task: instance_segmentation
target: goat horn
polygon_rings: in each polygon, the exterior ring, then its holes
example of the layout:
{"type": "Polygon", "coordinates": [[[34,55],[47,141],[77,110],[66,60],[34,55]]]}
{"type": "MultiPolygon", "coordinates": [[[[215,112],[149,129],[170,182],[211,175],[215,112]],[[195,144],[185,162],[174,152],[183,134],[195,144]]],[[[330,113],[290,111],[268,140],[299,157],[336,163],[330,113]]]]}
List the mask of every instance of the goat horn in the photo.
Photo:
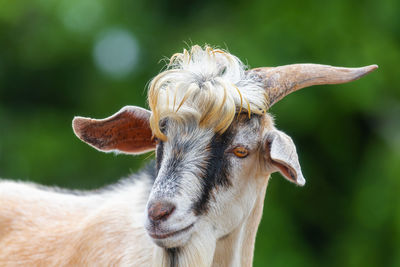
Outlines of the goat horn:
{"type": "Polygon", "coordinates": [[[287,95],[302,88],[314,85],[329,84],[337,84],[350,82],[358,79],[378,68],[378,65],[372,65],[359,68],[353,68],[335,67],[327,65],[311,64],[294,64],[292,65],[288,65],[276,67],[265,67],[252,69],[247,72],[249,75],[263,83],[265,89],[268,96],[269,106],[270,107],[287,95]]]}

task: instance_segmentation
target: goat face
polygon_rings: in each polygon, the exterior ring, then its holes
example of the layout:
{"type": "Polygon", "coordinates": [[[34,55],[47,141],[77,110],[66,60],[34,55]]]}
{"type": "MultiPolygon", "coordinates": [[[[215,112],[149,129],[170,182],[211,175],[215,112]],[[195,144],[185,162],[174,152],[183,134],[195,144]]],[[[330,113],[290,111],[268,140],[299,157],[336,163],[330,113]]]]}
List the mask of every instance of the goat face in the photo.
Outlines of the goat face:
{"type": "Polygon", "coordinates": [[[163,120],[163,130],[168,139],[164,142],[160,141],[157,146],[157,167],[158,173],[148,201],[148,214],[146,228],[149,234],[158,245],[165,247],[172,247],[181,246],[186,243],[194,232],[217,239],[221,238],[232,231],[249,216],[263,187],[270,173],[281,168],[289,174],[288,178],[300,183],[304,183],[297,160],[294,144],[289,140],[284,144],[292,154],[291,161],[296,163],[292,167],[285,162],[278,163],[272,161],[269,152],[270,140],[266,137],[272,132],[284,134],[273,129],[271,119],[267,116],[254,115],[250,118],[246,115],[240,114],[223,134],[214,133],[212,129],[200,128],[195,120],[189,120],[184,123],[170,119],[163,120]]]}
{"type": "Polygon", "coordinates": [[[267,115],[253,115],[249,118],[246,114],[239,114],[224,134],[215,133],[212,129],[200,127],[195,117],[189,117],[184,120],[177,120],[173,118],[164,118],[161,122],[161,129],[167,137],[167,141],[154,142],[148,125],[149,111],[135,107],[127,107],[106,120],[96,120],[78,117],[74,121],[74,129],[79,138],[102,151],[117,151],[127,153],[139,153],[156,148],[156,176],[147,204],[146,228],[155,243],[163,247],[178,247],[184,245],[195,233],[207,236],[216,240],[228,234],[249,216],[258,197],[263,195],[262,190],[270,172],[281,171],[289,180],[302,185],[304,182],[297,159],[296,151],[291,139],[281,132],[274,129],[271,118],[267,115]]]}

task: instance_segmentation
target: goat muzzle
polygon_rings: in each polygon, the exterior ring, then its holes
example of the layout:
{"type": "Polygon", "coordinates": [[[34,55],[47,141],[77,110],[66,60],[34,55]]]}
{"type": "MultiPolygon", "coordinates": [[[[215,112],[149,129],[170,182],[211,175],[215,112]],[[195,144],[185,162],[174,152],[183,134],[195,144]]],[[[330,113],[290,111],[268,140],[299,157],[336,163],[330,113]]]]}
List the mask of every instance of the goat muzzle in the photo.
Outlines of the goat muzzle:
{"type": "Polygon", "coordinates": [[[159,201],[150,204],[148,210],[148,216],[151,221],[156,222],[168,219],[168,217],[172,214],[175,209],[175,205],[169,202],[159,201]]]}

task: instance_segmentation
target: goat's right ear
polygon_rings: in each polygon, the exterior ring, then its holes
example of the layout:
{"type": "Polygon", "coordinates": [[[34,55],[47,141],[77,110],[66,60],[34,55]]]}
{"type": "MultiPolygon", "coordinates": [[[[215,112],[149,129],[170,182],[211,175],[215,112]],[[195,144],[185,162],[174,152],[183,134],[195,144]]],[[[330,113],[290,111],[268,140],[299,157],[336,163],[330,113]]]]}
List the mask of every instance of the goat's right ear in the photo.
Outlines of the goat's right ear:
{"type": "Polygon", "coordinates": [[[73,120],[73,130],[77,137],[98,150],[105,152],[118,152],[126,154],[141,154],[155,149],[156,144],[153,138],[152,131],[150,127],[149,120],[151,112],[142,108],[134,106],[126,106],[118,112],[108,118],[99,120],[81,117],[75,117],[73,120]]]}

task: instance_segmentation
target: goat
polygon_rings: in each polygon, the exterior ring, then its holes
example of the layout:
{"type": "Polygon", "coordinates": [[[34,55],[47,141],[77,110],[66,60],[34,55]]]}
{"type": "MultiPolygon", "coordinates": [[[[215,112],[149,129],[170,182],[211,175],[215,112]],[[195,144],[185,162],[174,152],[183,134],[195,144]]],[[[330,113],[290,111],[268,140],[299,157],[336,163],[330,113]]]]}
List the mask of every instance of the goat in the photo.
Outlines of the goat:
{"type": "Polygon", "coordinates": [[[378,67],[374,65],[358,68],[345,68],[313,64],[299,64],[267,68],[246,69],[239,59],[225,51],[208,47],[193,46],[191,50],[173,55],[167,69],[155,77],[149,85],[148,100],[151,111],[136,106],[127,106],[112,116],[101,120],[79,117],[73,119],[73,132],[83,141],[101,151],[131,154],[139,154],[155,150],[156,158],[142,172],[98,192],[73,192],[26,183],[0,181],[0,266],[251,266],[257,229],[261,219],[265,194],[270,174],[278,171],[289,181],[301,186],[305,185],[294,143],[290,137],[275,128],[272,117],[267,112],[270,107],[291,92],[313,85],[344,83],[358,79],[378,67]]]}

